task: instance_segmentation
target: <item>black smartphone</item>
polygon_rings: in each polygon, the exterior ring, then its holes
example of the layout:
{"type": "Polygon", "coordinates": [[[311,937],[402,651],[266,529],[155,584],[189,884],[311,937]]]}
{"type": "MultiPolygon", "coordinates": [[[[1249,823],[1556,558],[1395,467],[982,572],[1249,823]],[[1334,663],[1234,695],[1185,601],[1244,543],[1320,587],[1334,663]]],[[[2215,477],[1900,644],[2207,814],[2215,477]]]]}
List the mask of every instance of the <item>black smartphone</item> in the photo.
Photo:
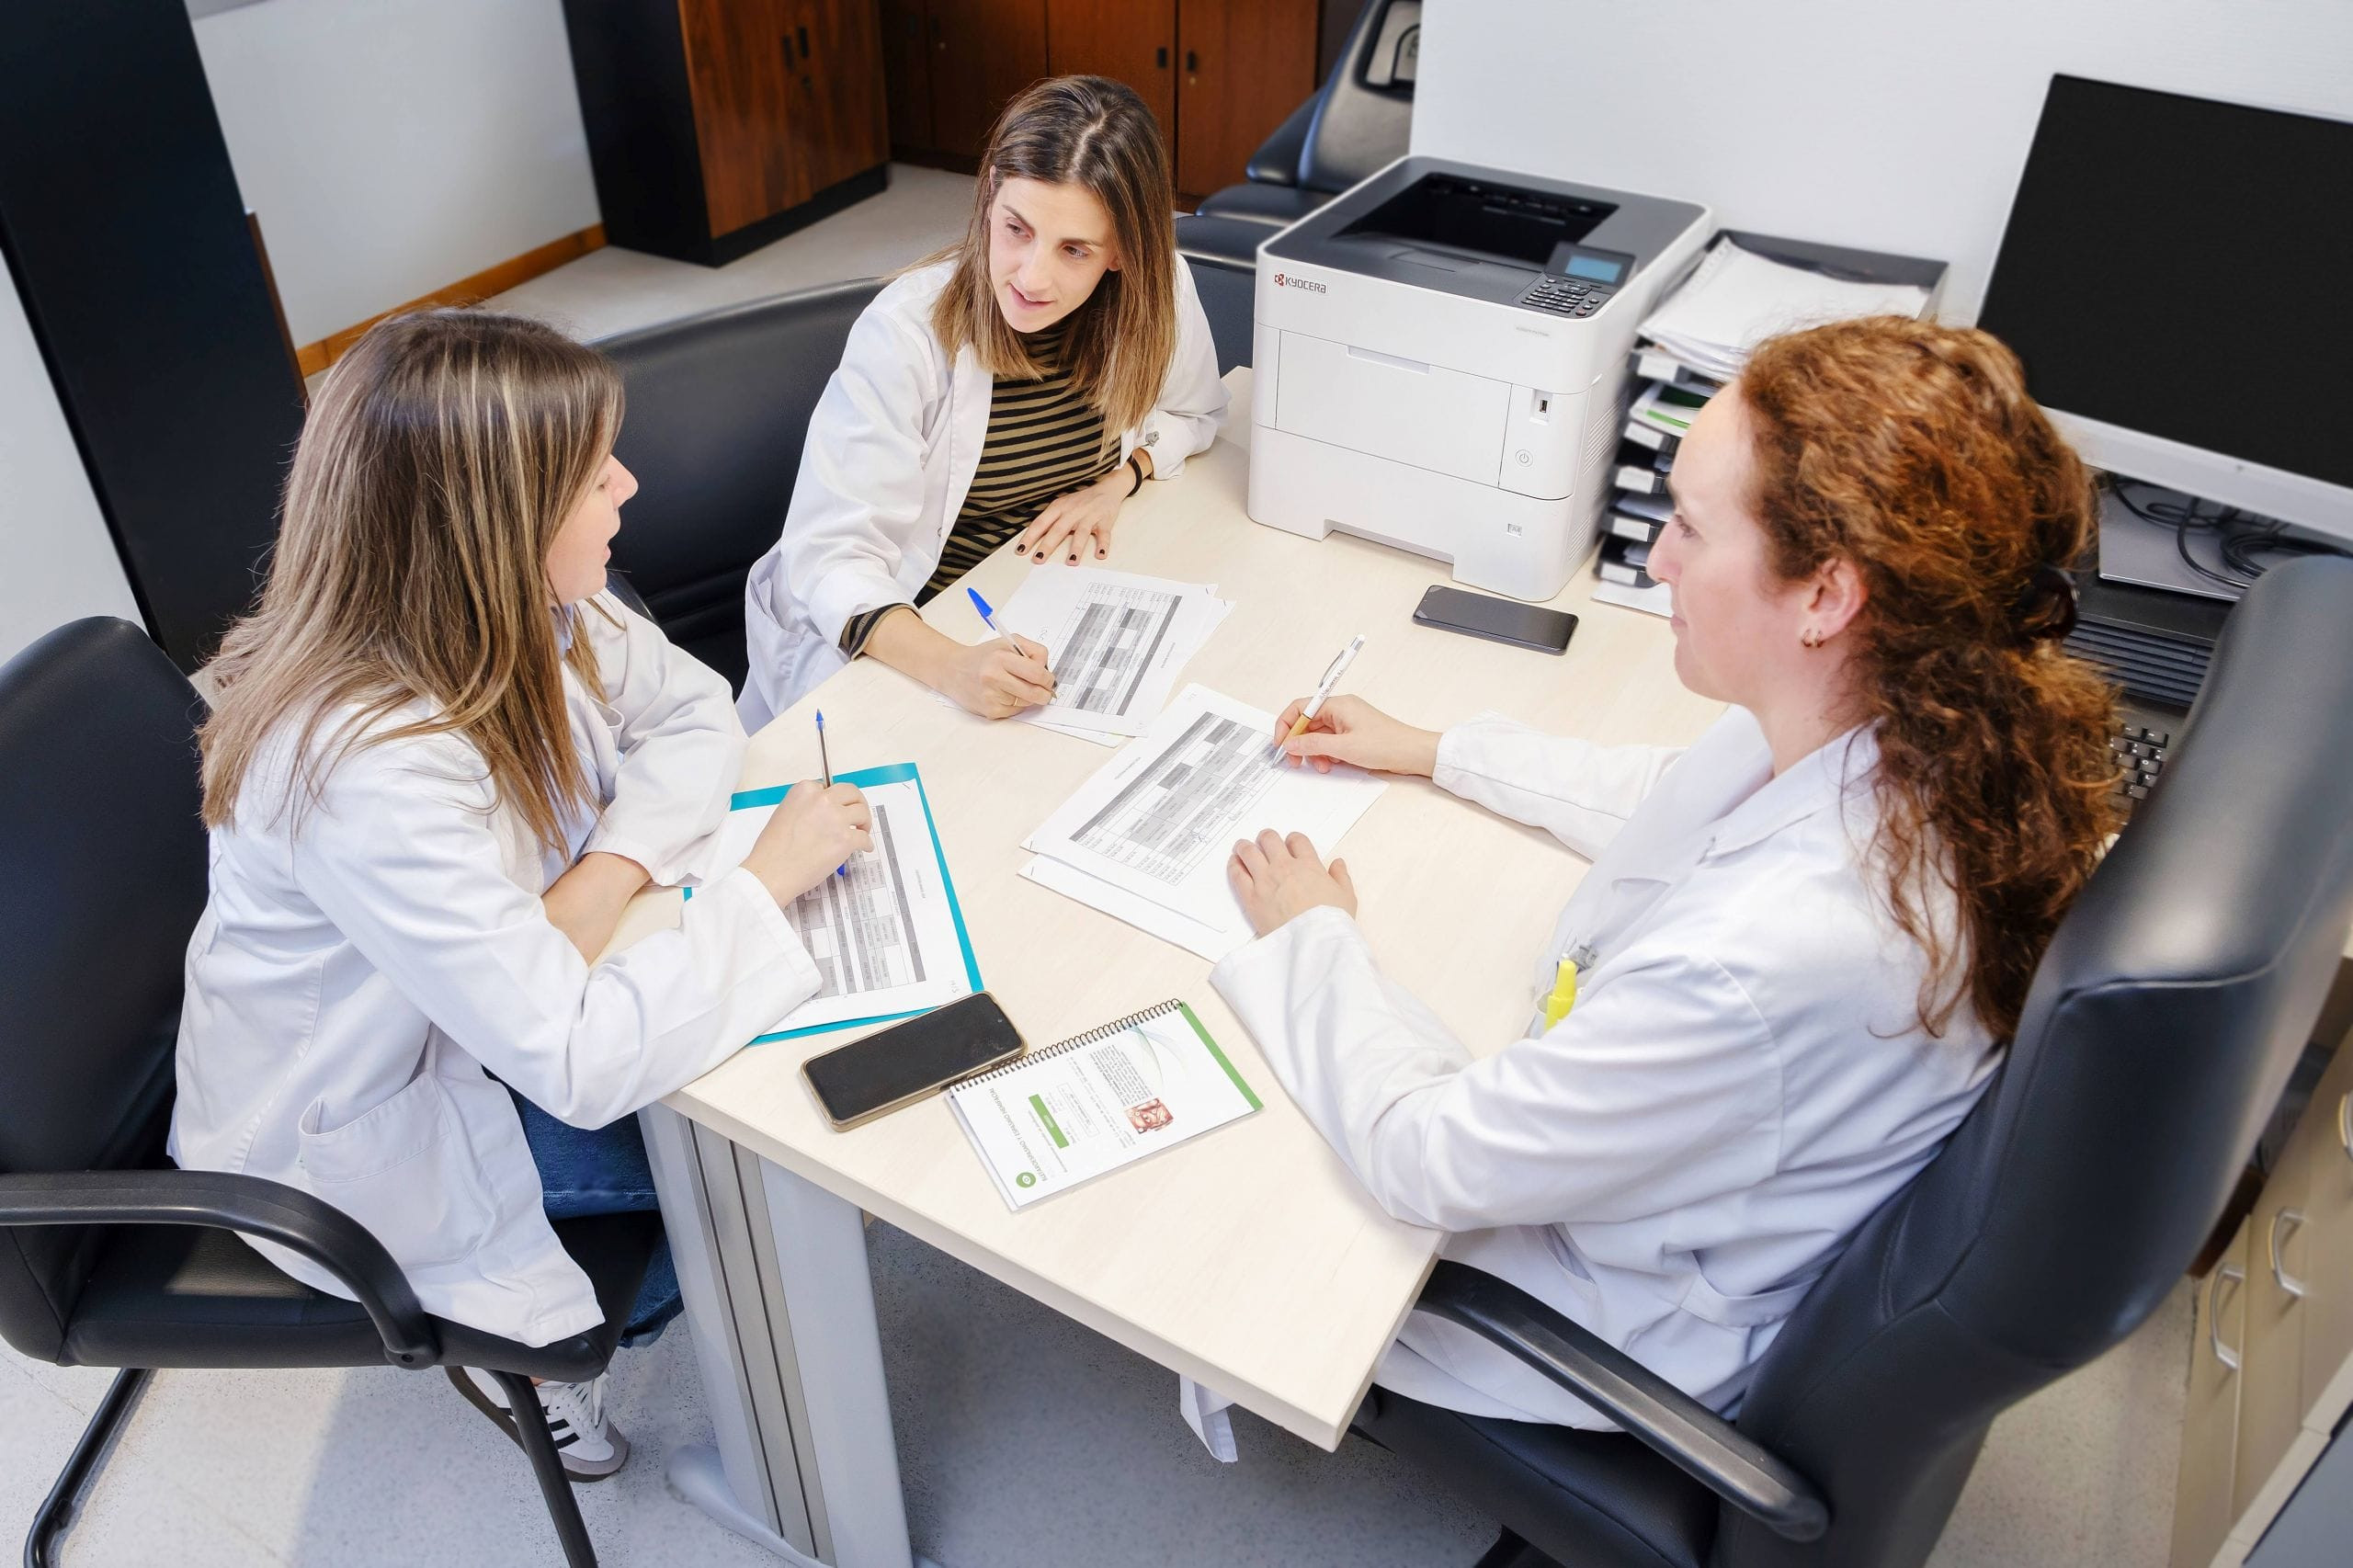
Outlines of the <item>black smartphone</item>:
{"type": "Polygon", "coordinates": [[[1415,623],[1552,653],[1563,654],[1578,622],[1575,615],[1435,584],[1427,590],[1412,617],[1415,623]]]}
{"type": "Polygon", "coordinates": [[[801,1072],[829,1121],[837,1130],[847,1129],[922,1097],[968,1075],[1006,1063],[1023,1052],[1020,1034],[992,995],[983,991],[810,1059],[801,1072]]]}

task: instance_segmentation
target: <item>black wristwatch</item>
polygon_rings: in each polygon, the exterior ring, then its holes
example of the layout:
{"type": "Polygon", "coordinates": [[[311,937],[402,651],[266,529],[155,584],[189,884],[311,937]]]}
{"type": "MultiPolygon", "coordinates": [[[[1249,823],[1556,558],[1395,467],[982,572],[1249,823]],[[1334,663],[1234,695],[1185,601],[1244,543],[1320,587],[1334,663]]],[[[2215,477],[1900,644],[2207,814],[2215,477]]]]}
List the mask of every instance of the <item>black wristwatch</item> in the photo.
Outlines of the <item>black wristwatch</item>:
{"type": "Polygon", "coordinates": [[[1140,491],[1146,476],[1139,460],[1140,453],[1132,453],[1128,459],[1125,465],[1133,471],[1136,478],[1126,496],[1131,497],[1140,491]]]}

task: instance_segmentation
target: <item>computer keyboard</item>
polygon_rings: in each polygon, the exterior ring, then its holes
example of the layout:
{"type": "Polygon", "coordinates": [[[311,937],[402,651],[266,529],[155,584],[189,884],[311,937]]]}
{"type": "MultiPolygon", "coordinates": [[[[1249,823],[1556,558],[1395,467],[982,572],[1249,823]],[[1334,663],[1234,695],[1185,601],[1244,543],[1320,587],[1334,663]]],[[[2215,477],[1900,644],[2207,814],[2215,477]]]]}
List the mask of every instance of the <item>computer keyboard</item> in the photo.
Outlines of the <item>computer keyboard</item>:
{"type": "Polygon", "coordinates": [[[2164,767],[2172,737],[2171,730],[2131,722],[2128,719],[2119,722],[2109,745],[2122,771],[2112,798],[2120,818],[2128,821],[2140,801],[2147,799],[2164,767]]]}

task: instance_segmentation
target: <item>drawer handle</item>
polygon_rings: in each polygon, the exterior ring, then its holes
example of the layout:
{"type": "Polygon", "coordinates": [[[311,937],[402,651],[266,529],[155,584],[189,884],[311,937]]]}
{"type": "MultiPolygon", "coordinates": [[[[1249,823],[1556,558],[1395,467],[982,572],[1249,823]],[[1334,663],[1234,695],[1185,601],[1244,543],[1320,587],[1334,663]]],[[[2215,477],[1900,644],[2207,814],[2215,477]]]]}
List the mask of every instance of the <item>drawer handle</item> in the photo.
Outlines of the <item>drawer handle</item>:
{"type": "Polygon", "coordinates": [[[2216,1359],[2229,1371],[2235,1373],[2241,1366],[2240,1353],[2224,1343],[2221,1335],[2219,1316],[2221,1287],[2225,1280],[2242,1285],[2245,1278],[2244,1269],[2234,1264],[2226,1264],[2217,1268],[2208,1286],[2208,1308],[2210,1347],[2216,1359]]]}
{"type": "Polygon", "coordinates": [[[1351,345],[1347,347],[1347,356],[1358,361],[1378,365],[1418,374],[1428,374],[1432,368],[1428,363],[1401,357],[1363,348],[1351,345]]]}
{"type": "Polygon", "coordinates": [[[2349,1161],[2353,1159],[2353,1090],[2349,1090],[2341,1097],[2337,1111],[2337,1124],[2340,1142],[2349,1161]]]}
{"type": "Polygon", "coordinates": [[[2304,1223],[2305,1216],[2297,1209],[2283,1207],[2275,1212],[2268,1232],[2268,1243],[2269,1266],[2279,1288],[2291,1298],[2302,1299],[2307,1293],[2308,1283],[2284,1270],[2281,1258],[2283,1223],[2290,1232],[2304,1223]]]}

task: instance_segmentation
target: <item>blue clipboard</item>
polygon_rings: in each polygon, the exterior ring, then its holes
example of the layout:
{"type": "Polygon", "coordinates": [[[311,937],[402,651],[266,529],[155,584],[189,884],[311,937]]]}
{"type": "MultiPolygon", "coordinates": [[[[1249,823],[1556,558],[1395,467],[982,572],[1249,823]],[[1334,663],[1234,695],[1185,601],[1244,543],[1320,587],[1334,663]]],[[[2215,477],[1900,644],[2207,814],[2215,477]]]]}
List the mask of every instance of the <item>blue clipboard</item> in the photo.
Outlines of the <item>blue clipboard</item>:
{"type": "MultiPolygon", "coordinates": [[[[984,987],[966,924],[931,813],[927,796],[915,764],[901,763],[838,774],[834,780],[863,789],[883,784],[913,781],[916,786],[961,949],[970,991],[977,994],[984,987]]],[[[916,1009],[761,1034],[748,1043],[762,1044],[915,1017],[929,1009],[916,1009]]],[[[736,811],[769,806],[781,802],[792,786],[787,785],[737,792],[731,797],[730,810],[736,811]]]]}

